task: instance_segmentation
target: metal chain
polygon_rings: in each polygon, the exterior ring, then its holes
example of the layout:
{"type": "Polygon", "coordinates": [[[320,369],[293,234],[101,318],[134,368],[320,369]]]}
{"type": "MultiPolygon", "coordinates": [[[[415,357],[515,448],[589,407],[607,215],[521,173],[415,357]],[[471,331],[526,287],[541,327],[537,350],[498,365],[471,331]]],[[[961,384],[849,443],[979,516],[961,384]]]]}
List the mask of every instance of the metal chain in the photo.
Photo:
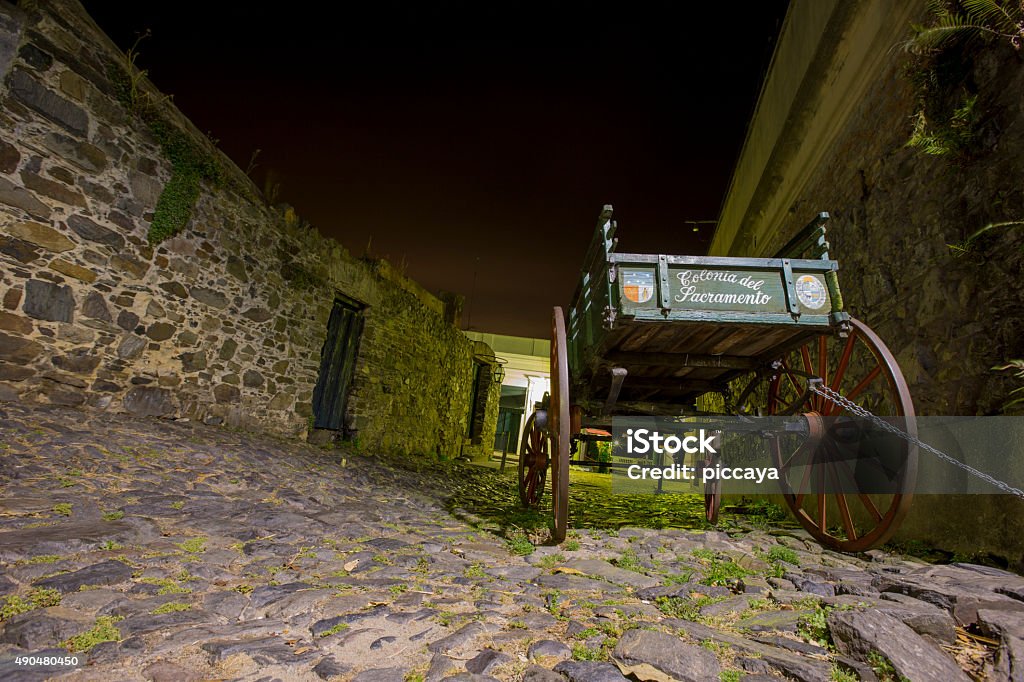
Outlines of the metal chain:
{"type": "Polygon", "coordinates": [[[808,386],[809,390],[843,407],[852,413],[865,418],[891,433],[935,455],[945,461],[985,481],[1006,493],[1011,494],[1024,499],[1024,490],[1016,488],[968,465],[933,447],[875,415],[823,384],[819,385],[815,382],[809,382],[808,386]]]}

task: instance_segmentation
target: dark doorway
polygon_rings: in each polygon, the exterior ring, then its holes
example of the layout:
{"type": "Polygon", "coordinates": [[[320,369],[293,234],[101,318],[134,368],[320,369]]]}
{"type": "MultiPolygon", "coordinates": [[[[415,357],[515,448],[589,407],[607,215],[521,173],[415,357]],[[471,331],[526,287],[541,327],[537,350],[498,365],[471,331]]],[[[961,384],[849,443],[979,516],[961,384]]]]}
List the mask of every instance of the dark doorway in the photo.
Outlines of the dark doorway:
{"type": "Polygon", "coordinates": [[[525,387],[508,386],[502,385],[496,432],[494,450],[514,452],[519,448],[517,440],[523,414],[527,391],[525,387]]]}
{"type": "Polygon", "coordinates": [[[363,321],[362,307],[352,301],[336,299],[329,320],[326,340],[322,350],[322,359],[318,381],[313,396],[314,428],[336,430],[343,429],[345,408],[354,368],[363,321]]]}

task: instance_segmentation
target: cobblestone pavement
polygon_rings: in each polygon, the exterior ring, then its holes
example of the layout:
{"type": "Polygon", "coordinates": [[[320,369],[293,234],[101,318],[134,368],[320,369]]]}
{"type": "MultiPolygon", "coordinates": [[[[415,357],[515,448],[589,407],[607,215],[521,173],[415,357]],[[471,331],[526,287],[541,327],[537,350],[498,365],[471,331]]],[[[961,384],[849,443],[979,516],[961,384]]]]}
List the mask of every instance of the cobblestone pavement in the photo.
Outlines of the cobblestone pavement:
{"type": "MultiPolygon", "coordinates": [[[[0,604],[0,679],[123,680],[519,680],[542,681],[684,680],[855,679],[966,680],[971,675],[1020,680],[1024,670],[1024,577],[970,564],[935,566],[875,551],[856,557],[825,551],[797,531],[778,535],[760,529],[740,534],[623,528],[617,532],[580,529],[562,547],[531,546],[524,537],[502,537],[452,517],[445,505],[455,473],[439,465],[404,466],[393,461],[327,450],[188,423],[145,420],[63,409],[0,404],[0,604]],[[78,666],[18,664],[17,657],[77,658],[78,666]]],[[[496,477],[496,473],[464,468],[457,475],[496,477]]]]}

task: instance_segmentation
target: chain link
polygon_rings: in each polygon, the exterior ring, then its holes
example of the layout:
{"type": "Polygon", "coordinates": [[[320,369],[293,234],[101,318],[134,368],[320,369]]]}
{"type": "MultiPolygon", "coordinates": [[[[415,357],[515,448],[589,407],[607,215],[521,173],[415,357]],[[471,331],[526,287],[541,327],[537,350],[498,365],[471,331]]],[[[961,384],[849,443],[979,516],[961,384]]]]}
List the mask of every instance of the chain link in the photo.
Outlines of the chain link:
{"type": "Polygon", "coordinates": [[[1024,491],[1010,485],[970,466],[931,446],[912,435],[900,429],[843,396],[829,387],[815,382],[809,382],[808,386],[809,390],[843,407],[850,412],[867,419],[883,429],[935,455],[945,461],[985,481],[1006,493],[1011,494],[1024,499],[1024,491]]]}

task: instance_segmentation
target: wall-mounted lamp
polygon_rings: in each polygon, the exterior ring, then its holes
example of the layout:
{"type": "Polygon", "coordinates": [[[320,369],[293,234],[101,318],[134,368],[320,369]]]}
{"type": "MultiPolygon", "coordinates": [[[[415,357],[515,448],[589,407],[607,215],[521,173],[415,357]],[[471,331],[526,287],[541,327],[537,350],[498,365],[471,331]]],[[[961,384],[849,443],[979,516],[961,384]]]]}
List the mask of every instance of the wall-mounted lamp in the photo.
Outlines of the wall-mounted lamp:
{"type": "Polygon", "coordinates": [[[505,372],[504,365],[508,362],[506,359],[495,357],[496,366],[492,369],[492,378],[495,384],[502,384],[505,377],[505,372]]]}

